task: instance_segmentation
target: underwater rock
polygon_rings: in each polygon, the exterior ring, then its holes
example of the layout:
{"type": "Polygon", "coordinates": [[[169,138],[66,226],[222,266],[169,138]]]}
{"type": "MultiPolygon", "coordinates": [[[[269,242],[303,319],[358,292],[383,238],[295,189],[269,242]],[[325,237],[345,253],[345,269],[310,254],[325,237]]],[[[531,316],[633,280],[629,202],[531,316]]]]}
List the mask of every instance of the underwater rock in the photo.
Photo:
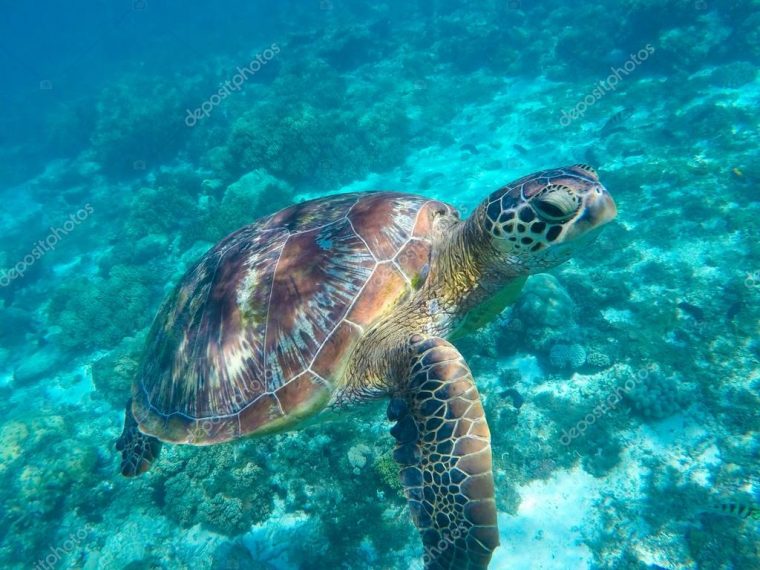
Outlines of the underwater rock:
{"type": "MultiPolygon", "coordinates": [[[[144,186],[135,191],[128,203],[128,214],[124,227],[125,235],[132,240],[128,244],[130,256],[136,255],[132,244],[151,236],[164,236],[168,240],[184,228],[198,222],[200,217],[200,213],[196,198],[192,194],[193,187],[184,180],[165,180],[164,183],[153,186],[144,186]],[[182,216],[175,215],[178,209],[184,212],[182,216]]],[[[133,264],[138,261],[133,259],[133,264]]]]}
{"type": "Polygon", "coordinates": [[[558,343],[551,348],[550,355],[550,361],[552,365],[558,368],[568,368],[572,370],[576,369],[583,365],[586,361],[586,350],[579,344],[564,344],[558,343]]]}
{"type": "Polygon", "coordinates": [[[115,349],[110,353],[95,361],[92,365],[92,376],[96,389],[95,396],[104,398],[113,406],[118,409],[124,405],[130,396],[131,385],[138,368],[139,355],[142,348],[143,336],[136,338],[127,338],[115,349]]]}
{"type": "Polygon", "coordinates": [[[366,444],[357,444],[349,449],[348,454],[348,460],[355,472],[363,468],[367,462],[367,456],[371,454],[371,450],[366,444]]]}
{"type": "MultiPolygon", "coordinates": [[[[603,63],[609,53],[619,45],[614,37],[608,34],[602,34],[597,37],[598,41],[592,42],[584,41],[584,31],[576,26],[567,26],[558,32],[551,62],[549,76],[553,79],[567,79],[570,73],[578,73],[578,66],[582,66],[588,72],[600,75],[608,71],[607,66],[603,63]]],[[[600,22],[606,19],[606,9],[601,5],[592,6],[588,5],[588,17],[600,22]]],[[[626,61],[623,57],[617,64],[621,65],[626,61]]]]}
{"type": "Polygon", "coordinates": [[[139,264],[146,263],[152,259],[165,255],[169,246],[169,238],[165,235],[158,235],[152,234],[139,239],[134,245],[134,252],[133,261],[139,264]]]}
{"type": "Polygon", "coordinates": [[[5,424],[0,427],[0,441],[2,441],[0,448],[0,475],[8,469],[13,462],[21,456],[24,448],[24,444],[27,440],[29,436],[29,429],[25,423],[13,421],[5,424]]]}
{"type": "MultiPolygon", "coordinates": [[[[30,312],[13,307],[5,307],[3,310],[3,326],[0,330],[0,343],[6,348],[14,347],[18,345],[27,344],[28,335],[32,334],[39,329],[39,327],[33,314],[30,312]]],[[[4,287],[0,292],[6,291],[4,287]]]]}
{"type": "Polygon", "coordinates": [[[513,307],[505,311],[503,319],[504,324],[496,329],[496,348],[499,354],[511,355],[522,346],[532,351],[550,351],[549,345],[560,341],[557,335],[565,333],[568,339],[573,338],[571,331],[574,325],[575,304],[567,292],[551,274],[537,274],[529,278],[520,296],[513,307]]]}
{"type": "Polygon", "coordinates": [[[522,379],[522,376],[519,370],[512,368],[501,369],[498,376],[500,386],[512,387],[522,379]]]}
{"type": "Polygon", "coordinates": [[[514,388],[509,388],[502,393],[502,396],[510,398],[514,407],[518,410],[521,408],[525,400],[523,396],[514,388]]]}
{"type": "Polygon", "coordinates": [[[264,167],[275,176],[293,185],[307,184],[311,187],[333,189],[364,176],[371,171],[381,171],[403,162],[409,124],[409,120],[403,110],[394,105],[385,103],[361,108],[323,109],[302,102],[287,108],[269,108],[243,114],[233,125],[227,143],[226,170],[238,174],[264,167]]]}
{"type": "Polygon", "coordinates": [[[213,226],[208,233],[212,240],[217,239],[253,222],[257,218],[283,208],[292,201],[293,193],[293,188],[285,182],[276,178],[263,169],[258,169],[245,174],[238,180],[228,186],[224,192],[221,203],[217,209],[211,213],[207,222],[213,226]]]}
{"type": "Polygon", "coordinates": [[[592,351],[588,353],[586,359],[586,363],[592,366],[599,368],[605,368],[611,366],[611,360],[609,356],[601,352],[596,351],[592,351]]]}
{"type": "Polygon", "coordinates": [[[714,69],[710,76],[711,83],[717,87],[733,89],[737,89],[755,80],[757,73],[757,66],[746,61],[736,61],[718,67],[714,69]]]}
{"type": "Polygon", "coordinates": [[[241,542],[249,552],[254,562],[252,568],[260,568],[284,570],[305,567],[332,567],[319,565],[318,561],[323,561],[324,556],[329,555],[331,545],[323,534],[323,530],[317,518],[305,515],[300,511],[296,513],[279,513],[276,519],[257,524],[241,537],[241,542]]]}
{"type": "Polygon", "coordinates": [[[329,44],[331,48],[322,52],[321,56],[336,69],[340,71],[349,71],[361,65],[381,59],[388,51],[389,46],[379,41],[376,36],[370,34],[363,30],[353,30],[348,33],[336,35],[329,44]]]}
{"type": "Polygon", "coordinates": [[[61,328],[54,338],[56,345],[67,351],[75,351],[83,349],[108,349],[118,344],[125,336],[129,336],[146,327],[151,317],[151,309],[163,293],[164,278],[148,267],[118,264],[109,268],[106,275],[82,279],[70,279],[55,290],[47,307],[49,321],[61,328]]]}
{"type": "Polygon", "coordinates": [[[245,547],[241,541],[235,540],[236,541],[224,542],[213,552],[211,563],[211,570],[247,570],[251,568],[257,568],[249,550],[245,547]]]}
{"type": "Polygon", "coordinates": [[[668,60],[672,66],[676,62],[681,66],[690,69],[697,70],[704,65],[704,61],[710,59],[710,55],[722,52],[731,34],[731,28],[727,22],[715,22],[711,24],[707,21],[703,20],[690,25],[683,25],[663,31],[657,41],[657,57],[653,57],[652,62],[663,66],[668,60]],[[698,34],[703,40],[695,44],[692,40],[698,34]]]}
{"type": "Polygon", "coordinates": [[[630,391],[625,393],[625,398],[630,404],[634,412],[644,420],[660,420],[679,412],[685,404],[684,398],[679,389],[679,378],[674,374],[667,376],[658,366],[643,370],[636,376],[636,386],[630,391]]]}
{"type": "Polygon", "coordinates": [[[601,432],[603,437],[594,439],[594,433],[588,434],[587,446],[585,450],[587,454],[583,456],[582,464],[585,471],[596,477],[603,477],[620,462],[620,457],[623,450],[622,444],[616,437],[612,437],[605,432],[601,432]]]}
{"type": "Polygon", "coordinates": [[[529,328],[534,329],[542,327],[563,327],[574,320],[574,302],[558,280],[550,274],[538,274],[529,278],[514,309],[515,316],[525,323],[531,323],[529,328]]]}
{"type": "Polygon", "coordinates": [[[13,377],[15,386],[23,386],[31,384],[41,379],[46,376],[53,376],[64,360],[62,356],[57,350],[40,350],[25,359],[20,365],[14,369],[13,377]]]}
{"type": "Polygon", "coordinates": [[[0,513],[0,535],[0,567],[15,567],[8,563],[9,558],[20,557],[30,560],[37,558],[33,555],[46,549],[58,530],[64,527],[64,520],[73,510],[82,508],[81,498],[91,496],[92,479],[98,468],[97,452],[89,438],[76,437],[72,423],[62,416],[50,413],[42,415],[31,414],[22,421],[11,421],[0,429],[3,445],[0,455],[0,486],[8,492],[0,513]]]}

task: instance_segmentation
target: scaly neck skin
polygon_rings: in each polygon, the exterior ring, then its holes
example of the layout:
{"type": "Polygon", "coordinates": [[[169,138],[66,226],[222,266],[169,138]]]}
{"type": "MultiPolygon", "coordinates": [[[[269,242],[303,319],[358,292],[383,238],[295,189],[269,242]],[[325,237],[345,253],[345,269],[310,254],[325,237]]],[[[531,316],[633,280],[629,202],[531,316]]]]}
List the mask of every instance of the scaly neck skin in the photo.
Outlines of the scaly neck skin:
{"type": "MultiPolygon", "coordinates": [[[[483,207],[479,207],[466,221],[449,218],[439,219],[433,238],[435,245],[427,280],[410,301],[396,308],[391,316],[368,331],[358,345],[344,374],[342,382],[333,400],[333,405],[340,406],[361,400],[379,397],[396,390],[405,380],[406,368],[402,352],[409,346],[409,340],[413,334],[448,337],[476,312],[492,299],[498,300],[507,284],[515,281],[520,287],[525,278],[510,268],[482,228],[483,207]]],[[[490,307],[485,312],[485,322],[500,311],[497,303],[496,308],[490,307]]]]}
{"type": "Polygon", "coordinates": [[[498,295],[507,283],[521,276],[506,264],[503,255],[494,247],[490,237],[483,228],[484,207],[480,206],[465,221],[447,220],[441,222],[438,245],[430,270],[430,276],[420,292],[420,296],[425,302],[431,325],[428,334],[445,337],[449,336],[472,310],[498,295]]]}

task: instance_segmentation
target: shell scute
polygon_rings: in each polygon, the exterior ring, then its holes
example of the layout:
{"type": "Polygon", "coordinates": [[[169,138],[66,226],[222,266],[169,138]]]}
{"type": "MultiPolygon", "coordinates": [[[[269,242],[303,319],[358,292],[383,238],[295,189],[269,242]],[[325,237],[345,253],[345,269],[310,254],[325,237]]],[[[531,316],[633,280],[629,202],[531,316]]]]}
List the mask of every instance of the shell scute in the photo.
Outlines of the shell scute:
{"type": "Polygon", "coordinates": [[[266,349],[270,356],[268,366],[272,373],[272,388],[278,387],[307,368],[322,344],[355,299],[358,292],[371,275],[376,263],[361,239],[352,231],[347,220],[342,220],[329,227],[292,236],[285,246],[275,273],[271,296],[268,327],[266,334],[266,349]]]}
{"type": "Polygon", "coordinates": [[[385,262],[377,265],[347,316],[348,320],[361,326],[368,326],[376,319],[378,315],[389,311],[392,306],[398,302],[399,296],[408,293],[406,286],[406,281],[400,271],[391,263],[385,262]]]}
{"type": "Polygon", "coordinates": [[[251,403],[240,411],[238,415],[241,434],[247,434],[256,432],[271,426],[284,419],[285,415],[275,395],[271,393],[264,393],[251,403]]]}
{"type": "Polygon", "coordinates": [[[331,391],[323,382],[319,380],[315,374],[308,371],[284,385],[275,392],[276,396],[284,413],[288,415],[301,416],[308,415],[311,410],[318,407],[329,399],[331,391]]]}
{"type": "Polygon", "coordinates": [[[413,280],[418,277],[420,273],[420,269],[430,262],[430,248],[429,243],[420,239],[413,239],[407,243],[397,256],[396,260],[399,266],[409,280],[413,280]]]}
{"type": "Polygon", "coordinates": [[[332,378],[337,374],[351,349],[353,344],[359,337],[361,333],[357,327],[353,326],[344,320],[335,329],[326,340],[316,356],[310,368],[322,378],[332,378]]]}
{"type": "Polygon", "coordinates": [[[392,201],[388,199],[388,193],[377,193],[362,200],[352,207],[349,216],[354,229],[358,235],[362,238],[378,261],[391,259],[405,243],[413,231],[419,205],[419,198],[399,198],[392,201]]]}

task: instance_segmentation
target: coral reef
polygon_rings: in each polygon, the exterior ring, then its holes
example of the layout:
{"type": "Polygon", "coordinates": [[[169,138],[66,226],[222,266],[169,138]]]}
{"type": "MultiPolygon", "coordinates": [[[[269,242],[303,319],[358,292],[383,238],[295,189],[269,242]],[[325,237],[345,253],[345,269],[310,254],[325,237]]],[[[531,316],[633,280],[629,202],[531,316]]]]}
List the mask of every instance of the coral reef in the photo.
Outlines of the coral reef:
{"type": "MultiPolygon", "coordinates": [[[[91,491],[91,475],[103,476],[103,465],[97,450],[84,438],[76,433],[72,424],[66,416],[53,414],[48,408],[47,415],[29,419],[18,419],[4,424],[0,432],[3,438],[2,460],[0,470],[0,485],[9,492],[0,520],[2,547],[0,551],[0,561],[9,566],[15,557],[24,557],[29,560],[46,548],[54,535],[49,533],[49,524],[60,525],[69,510],[79,507],[80,498],[91,491]],[[52,458],[47,450],[56,448],[66,451],[52,458]]],[[[96,499],[92,507],[103,507],[96,499]]]]}
{"type": "Polygon", "coordinates": [[[82,535],[53,565],[58,568],[409,568],[421,561],[421,547],[403,494],[383,402],[298,431],[202,448],[167,445],[148,475],[129,480],[119,476],[114,447],[147,330],[163,297],[195,259],[225,235],[289,204],[334,192],[386,189],[413,192],[452,203],[466,215],[491,191],[529,171],[560,164],[591,163],[618,203],[619,219],[560,268],[530,278],[517,302],[476,334],[455,341],[474,372],[489,422],[502,542],[493,567],[540,566],[585,568],[756,568],[758,556],[755,522],[714,507],[730,501],[758,509],[760,354],[760,203],[757,199],[757,114],[760,19],[756,1],[627,0],[617,3],[398,1],[233,4],[236,19],[213,7],[202,13],[137,1],[118,21],[103,2],[84,17],[61,5],[38,16],[21,2],[5,6],[5,23],[39,22],[41,34],[4,29],[8,110],[0,121],[0,168],[4,183],[0,256],[0,395],[8,408],[0,420],[0,567],[27,568],[82,535]],[[218,101],[213,96],[273,40],[281,48],[277,57],[218,101]],[[87,203],[93,213],[43,254],[36,247],[87,203]],[[214,109],[190,127],[185,114],[205,104],[214,109]],[[644,61],[623,67],[648,44],[654,49],[644,61]],[[563,113],[584,108],[569,124],[563,113]],[[606,90],[617,67],[626,71],[606,90]]]}
{"type": "MultiPolygon", "coordinates": [[[[194,232],[189,230],[185,235],[212,242],[254,221],[259,217],[286,207],[292,201],[293,195],[292,187],[268,174],[265,170],[259,169],[245,174],[238,180],[227,187],[224,191],[221,201],[217,204],[210,200],[204,218],[194,232]]],[[[185,236],[186,243],[193,241],[185,236]]]]}
{"type": "Polygon", "coordinates": [[[349,449],[347,456],[349,462],[354,469],[354,473],[357,474],[367,463],[367,455],[372,451],[366,444],[357,444],[349,449]]]}
{"type": "Polygon", "coordinates": [[[139,74],[127,74],[119,80],[108,85],[99,95],[94,114],[94,123],[90,137],[93,157],[101,165],[104,172],[113,177],[128,175],[139,175],[141,171],[165,161],[170,161],[182,147],[187,129],[184,123],[178,119],[177,109],[182,103],[191,101],[190,95],[195,84],[186,77],[176,81],[168,77],[149,77],[139,74]],[[140,104],[134,104],[139,98],[140,104]]]}
{"type": "Polygon", "coordinates": [[[397,493],[401,497],[403,497],[403,486],[400,481],[398,464],[393,458],[390,452],[378,456],[373,465],[380,479],[383,484],[397,493]]]}
{"type": "Polygon", "coordinates": [[[668,374],[658,367],[647,370],[643,369],[637,374],[635,387],[625,395],[633,411],[644,420],[657,420],[665,418],[679,412],[686,403],[686,399],[679,389],[679,377],[675,374],[668,374]]]}
{"type": "Polygon", "coordinates": [[[236,535],[248,529],[253,525],[266,519],[273,509],[273,496],[267,491],[268,481],[262,468],[251,462],[238,461],[232,445],[208,449],[201,453],[193,453],[172,466],[172,472],[161,485],[162,500],[167,514],[184,527],[189,527],[199,523],[205,527],[223,534],[236,535]]]}
{"type": "Polygon", "coordinates": [[[144,336],[140,334],[137,338],[127,337],[112,351],[92,363],[92,374],[93,382],[96,388],[95,396],[103,398],[116,408],[124,404],[131,395],[131,385],[138,371],[140,354],[143,348],[144,336]]]}
{"type": "Polygon", "coordinates": [[[605,368],[611,366],[611,360],[609,356],[605,353],[596,351],[592,351],[587,354],[586,361],[589,365],[599,368],[605,368]]]}
{"type": "Polygon", "coordinates": [[[60,328],[55,337],[56,344],[66,350],[101,349],[113,347],[126,336],[134,335],[139,329],[140,323],[149,318],[149,313],[162,290],[161,277],[148,269],[131,265],[114,265],[103,275],[88,279],[74,278],[64,283],[54,292],[47,308],[48,317],[52,325],[60,328]]]}
{"type": "Polygon", "coordinates": [[[572,344],[566,344],[558,343],[551,347],[549,356],[551,364],[558,368],[563,368],[576,369],[582,366],[587,361],[587,355],[586,351],[582,345],[576,343],[572,344]]]}
{"type": "Polygon", "coordinates": [[[233,125],[227,145],[226,170],[233,173],[265,168],[275,176],[291,184],[302,184],[306,182],[318,188],[335,188],[358,177],[363,173],[389,168],[403,159],[406,116],[396,108],[385,105],[363,110],[361,118],[353,117],[347,112],[317,109],[304,103],[285,109],[278,107],[262,109],[242,115],[233,125]],[[349,124],[356,124],[355,130],[344,128],[349,124]]]}

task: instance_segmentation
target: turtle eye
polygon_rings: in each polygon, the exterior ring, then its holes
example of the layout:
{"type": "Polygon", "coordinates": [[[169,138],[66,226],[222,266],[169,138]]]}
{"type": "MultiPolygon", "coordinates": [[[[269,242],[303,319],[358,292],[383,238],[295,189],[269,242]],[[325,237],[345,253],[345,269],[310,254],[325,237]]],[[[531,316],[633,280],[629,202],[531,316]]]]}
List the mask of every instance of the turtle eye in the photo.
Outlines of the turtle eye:
{"type": "Polygon", "coordinates": [[[576,213],[580,206],[580,200],[567,186],[559,185],[548,185],[541,193],[536,196],[531,204],[539,217],[546,221],[555,222],[564,222],[568,220],[576,213]]]}

